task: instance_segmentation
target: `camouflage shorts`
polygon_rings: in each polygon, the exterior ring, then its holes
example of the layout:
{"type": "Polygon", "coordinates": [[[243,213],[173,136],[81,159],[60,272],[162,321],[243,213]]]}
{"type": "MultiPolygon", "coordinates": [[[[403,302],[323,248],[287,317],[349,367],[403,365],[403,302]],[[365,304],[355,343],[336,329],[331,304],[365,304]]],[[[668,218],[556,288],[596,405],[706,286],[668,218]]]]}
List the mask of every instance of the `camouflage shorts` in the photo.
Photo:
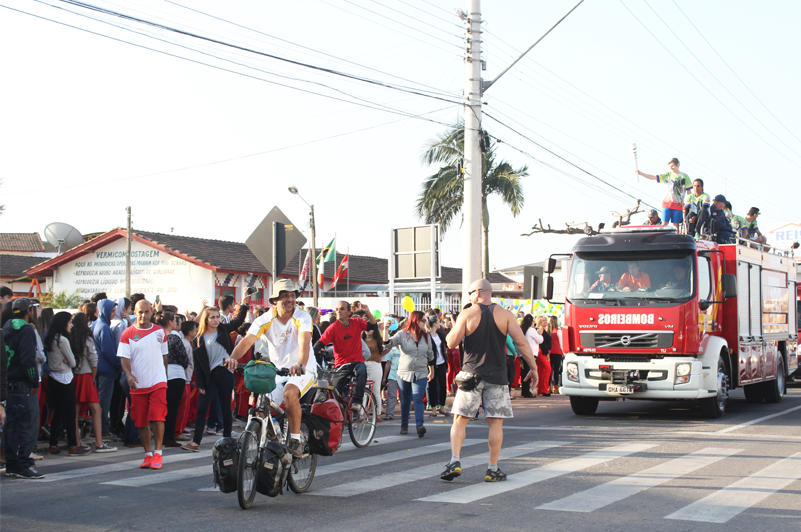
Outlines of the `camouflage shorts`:
{"type": "Polygon", "coordinates": [[[457,388],[457,390],[452,409],[453,414],[471,418],[475,416],[483,400],[486,417],[491,418],[512,418],[513,415],[510,398],[509,387],[505,385],[489,384],[482,380],[475,389],[467,392],[457,388]]]}

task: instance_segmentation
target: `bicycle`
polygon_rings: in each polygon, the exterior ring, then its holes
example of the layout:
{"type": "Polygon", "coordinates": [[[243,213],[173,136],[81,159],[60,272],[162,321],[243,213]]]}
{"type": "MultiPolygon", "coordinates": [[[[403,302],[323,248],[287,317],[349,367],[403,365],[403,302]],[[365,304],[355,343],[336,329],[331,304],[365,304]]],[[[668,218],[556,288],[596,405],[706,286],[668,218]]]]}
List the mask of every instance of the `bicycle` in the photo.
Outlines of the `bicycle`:
{"type": "MultiPolygon", "coordinates": [[[[359,412],[353,412],[351,408],[356,387],[356,383],[350,382],[344,398],[335,387],[341,379],[349,377],[353,368],[347,365],[333,370],[318,368],[318,380],[317,385],[318,393],[314,402],[319,402],[333,398],[337,400],[344,417],[347,421],[348,429],[351,440],[355,446],[360,448],[368,446],[371,442],[376,430],[377,406],[374,401],[373,389],[374,381],[368,380],[365,385],[363,401],[359,412]]],[[[344,423],[342,429],[344,434],[344,423]]]]}
{"type": "MultiPolygon", "coordinates": [[[[259,394],[251,393],[249,413],[245,429],[241,435],[238,443],[239,451],[239,458],[237,474],[237,493],[239,505],[243,509],[249,509],[255,498],[257,469],[261,466],[264,451],[268,443],[276,442],[285,446],[288,442],[289,427],[285,410],[271,399],[268,394],[259,394]]],[[[317,455],[310,452],[308,444],[308,427],[302,421],[300,433],[304,451],[302,458],[293,457],[286,483],[293,492],[300,494],[308,490],[314,477],[317,461],[317,455]]],[[[277,369],[276,376],[289,376],[289,369],[277,369]]],[[[301,407],[306,413],[310,406],[302,403],[301,407]]],[[[245,366],[240,366],[239,371],[245,366]]]]}

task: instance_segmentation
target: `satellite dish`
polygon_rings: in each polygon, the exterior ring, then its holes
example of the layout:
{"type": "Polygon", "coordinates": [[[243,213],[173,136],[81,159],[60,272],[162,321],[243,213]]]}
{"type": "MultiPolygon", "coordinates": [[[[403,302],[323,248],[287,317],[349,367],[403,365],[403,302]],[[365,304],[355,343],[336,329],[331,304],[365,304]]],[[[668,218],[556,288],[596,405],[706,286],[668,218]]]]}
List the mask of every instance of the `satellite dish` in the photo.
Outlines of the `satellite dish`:
{"type": "Polygon", "coordinates": [[[58,222],[54,222],[45,227],[44,233],[47,240],[50,244],[58,248],[58,254],[62,254],[62,250],[68,250],[83,243],[83,238],[80,232],[75,228],[68,224],[58,222]]]}

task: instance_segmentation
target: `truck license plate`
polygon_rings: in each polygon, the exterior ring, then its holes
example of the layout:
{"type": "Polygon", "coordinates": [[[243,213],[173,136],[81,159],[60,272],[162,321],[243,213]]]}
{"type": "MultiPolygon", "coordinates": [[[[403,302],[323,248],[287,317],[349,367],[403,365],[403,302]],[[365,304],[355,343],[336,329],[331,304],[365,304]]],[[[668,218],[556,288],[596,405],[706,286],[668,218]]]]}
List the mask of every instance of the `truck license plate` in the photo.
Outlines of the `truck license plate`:
{"type": "Polygon", "coordinates": [[[608,384],[605,390],[609,393],[631,394],[635,391],[632,386],[608,384]]]}

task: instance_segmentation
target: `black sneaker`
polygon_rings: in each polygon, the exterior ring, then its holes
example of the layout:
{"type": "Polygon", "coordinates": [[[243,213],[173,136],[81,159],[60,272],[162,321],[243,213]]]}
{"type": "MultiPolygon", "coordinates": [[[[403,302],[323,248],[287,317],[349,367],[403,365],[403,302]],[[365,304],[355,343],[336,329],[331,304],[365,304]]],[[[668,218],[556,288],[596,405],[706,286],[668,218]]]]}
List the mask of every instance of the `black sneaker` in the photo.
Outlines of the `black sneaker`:
{"type": "Polygon", "coordinates": [[[446,481],[451,481],[455,478],[461,475],[461,465],[459,461],[447,464],[445,470],[441,475],[440,478],[446,481]]]}
{"type": "Polygon", "coordinates": [[[290,439],[290,440],[287,446],[288,449],[295,458],[299,459],[303,457],[303,444],[298,440],[294,439],[290,439]]]}
{"type": "Polygon", "coordinates": [[[503,481],[507,480],[507,475],[498,468],[495,472],[488,469],[485,476],[485,482],[496,482],[503,481]]]}
{"type": "Polygon", "coordinates": [[[418,425],[417,428],[416,427],[418,437],[421,438],[426,434],[426,430],[425,426],[422,425],[418,425]]]}
{"type": "Polygon", "coordinates": [[[41,479],[45,477],[45,475],[40,473],[32,466],[27,468],[13,473],[9,476],[14,476],[18,478],[25,479],[41,479]]]}

